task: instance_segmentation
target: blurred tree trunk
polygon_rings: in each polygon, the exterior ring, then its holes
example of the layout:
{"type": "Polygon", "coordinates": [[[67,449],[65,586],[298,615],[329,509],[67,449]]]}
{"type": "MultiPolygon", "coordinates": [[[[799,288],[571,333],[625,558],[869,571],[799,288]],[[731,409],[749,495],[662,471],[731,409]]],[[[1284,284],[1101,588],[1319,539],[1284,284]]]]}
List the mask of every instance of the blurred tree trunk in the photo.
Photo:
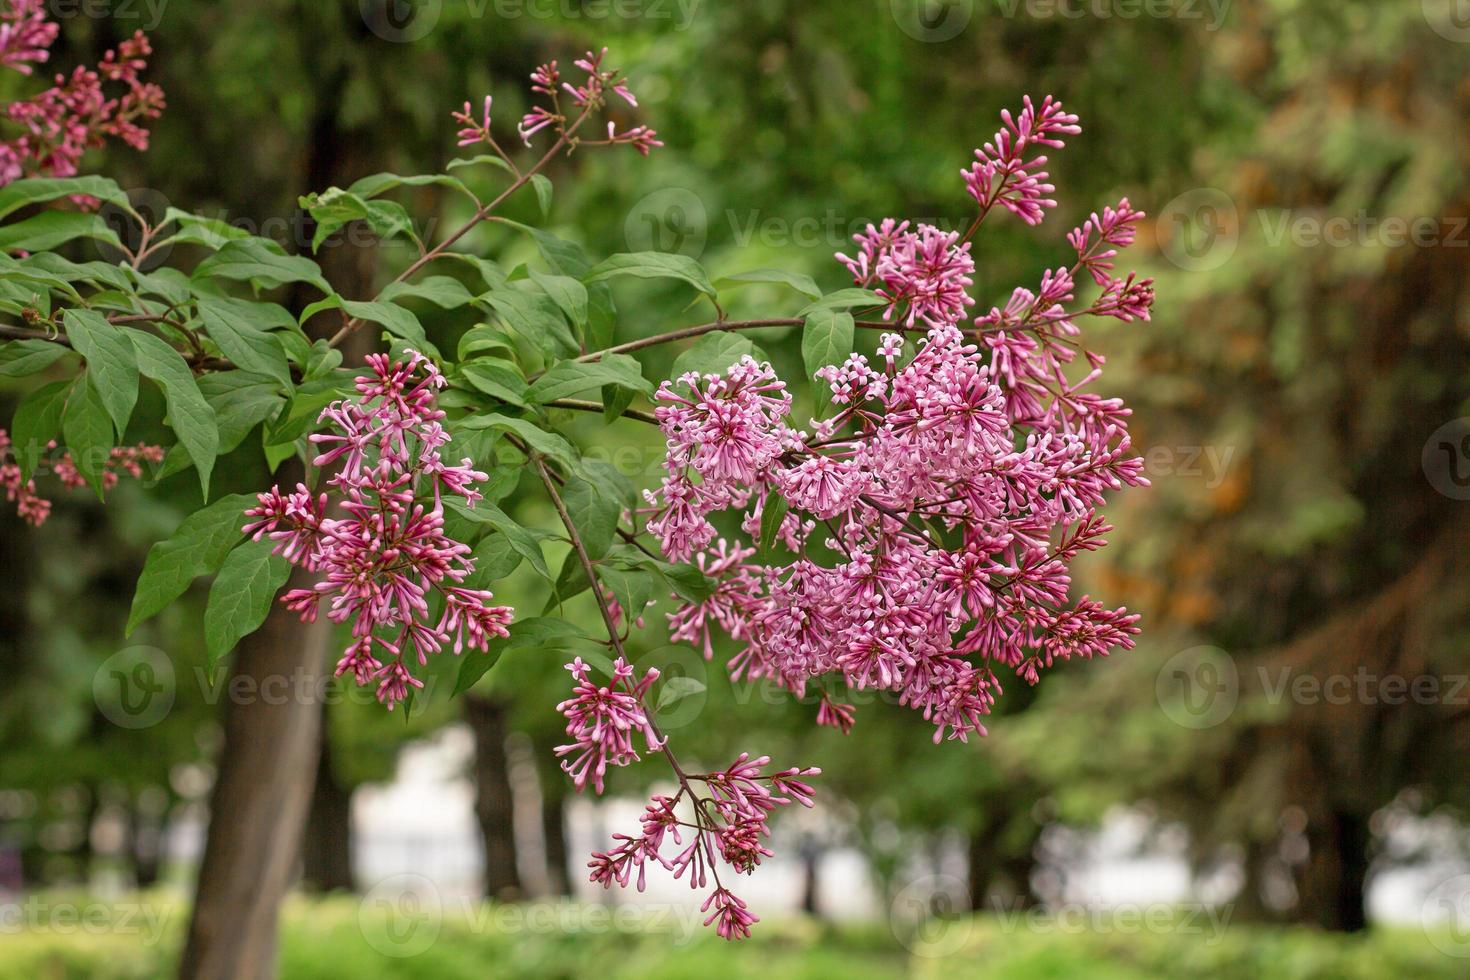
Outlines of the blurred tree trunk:
{"type": "Polygon", "coordinates": [[[303,880],[319,891],[351,891],[354,887],[352,862],[351,791],[341,784],[332,765],[332,740],[323,705],[322,731],[315,783],[303,844],[303,880]]]}
{"type": "Polygon", "coordinates": [[[815,918],[821,916],[819,901],[820,889],[819,867],[822,850],[820,842],[812,835],[802,835],[799,853],[802,864],[802,886],[800,904],[802,911],[815,918]]]}
{"type": "MultiPolygon", "coordinates": [[[[274,706],[259,698],[225,702],[225,742],[211,802],[209,834],[199,878],[192,921],[179,975],[185,980],[266,980],[274,976],[278,906],[300,864],[302,837],[314,791],[323,712],[315,697],[293,696],[274,706]]],[[[232,677],[250,678],[256,684],[269,675],[285,676],[290,691],[319,691],[331,639],[331,621],[305,624],[277,601],[260,630],[244,639],[236,650],[232,677]]],[[[362,142],[343,132],[337,114],[348,75],[340,65],[317,85],[319,112],[312,125],[309,160],[301,181],[308,190],[346,183],[360,175],[362,142]]],[[[376,264],[376,252],[344,240],[326,244],[317,258],[325,276],[342,296],[371,296],[376,264]]],[[[360,329],[340,345],[345,365],[357,365],[373,346],[373,333],[360,329]]],[[[282,463],[276,481],[290,486],[305,476],[301,463],[295,457],[282,463]]],[[[295,568],[286,588],[310,588],[317,576],[295,568]]],[[[302,240],[290,243],[299,251],[307,248],[314,227],[307,219],[291,223],[302,231],[302,240]]],[[[318,316],[306,326],[316,335],[334,331],[339,322],[318,316]]],[[[299,287],[288,305],[302,310],[317,294],[299,287]]]]}
{"type": "Polygon", "coordinates": [[[548,781],[543,773],[541,788],[541,818],[545,851],[544,856],[548,889],[552,896],[565,896],[570,894],[566,816],[566,798],[558,772],[548,781]]]}
{"type": "Polygon", "coordinates": [[[468,694],[463,696],[465,717],[474,734],[475,748],[476,816],[480,826],[484,849],[484,891],[487,898],[512,897],[520,893],[522,885],[517,867],[512,792],[506,743],[507,731],[504,706],[484,696],[468,694]]]}
{"type": "Polygon", "coordinates": [[[1367,819],[1357,814],[1339,810],[1329,812],[1324,819],[1314,821],[1306,828],[1310,851],[1307,861],[1299,873],[1298,889],[1301,919],[1327,930],[1353,932],[1365,930],[1367,924],[1365,903],[1371,835],[1367,819]]]}
{"type": "MultiPolygon", "coordinates": [[[[284,698],[226,698],[224,713],[225,738],[210,804],[211,821],[179,976],[185,980],[267,980],[275,975],[277,908],[296,871],[317,759],[321,712],[314,699],[295,696],[284,698]]],[[[305,625],[281,603],[273,603],[264,625],[237,646],[228,691],[238,682],[245,691],[257,691],[268,678],[286,678],[289,691],[315,690],[322,671],[322,653],[331,628],[329,619],[305,625]]],[[[315,576],[297,567],[288,582],[288,588],[309,588],[315,576]]],[[[293,459],[282,465],[281,480],[293,482],[304,474],[300,463],[293,459]]]]}
{"type": "Polygon", "coordinates": [[[127,855],[131,863],[136,887],[143,889],[153,886],[159,879],[161,864],[166,844],[166,831],[169,814],[173,800],[170,795],[161,812],[152,812],[150,808],[143,806],[139,793],[135,793],[129,805],[127,855]]]}

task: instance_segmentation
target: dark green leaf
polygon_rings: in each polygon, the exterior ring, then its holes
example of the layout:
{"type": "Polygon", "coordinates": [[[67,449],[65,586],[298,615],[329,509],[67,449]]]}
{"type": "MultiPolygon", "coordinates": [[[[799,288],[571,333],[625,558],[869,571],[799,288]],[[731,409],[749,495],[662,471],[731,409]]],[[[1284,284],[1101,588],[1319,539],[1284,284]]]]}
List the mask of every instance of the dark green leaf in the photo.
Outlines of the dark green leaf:
{"type": "Polygon", "coordinates": [[[4,217],[26,205],[76,195],[92,197],[121,206],[126,206],[128,202],[126,194],[114,180],[96,176],[82,176],[67,178],[32,178],[15,181],[0,189],[0,217],[4,217]]]}
{"type": "Polygon", "coordinates": [[[204,398],[191,372],[178,352],[156,336],[138,331],[129,331],[138,359],[139,368],[143,374],[156,382],[163,391],[169,414],[168,422],[189,454],[199,474],[204,498],[208,499],[208,485],[219,445],[219,434],[214,410],[204,398]]]}
{"type": "Polygon", "coordinates": [[[267,540],[244,542],[228,553],[210,590],[204,621],[207,658],[211,667],[216,666],[235,646],[240,639],[258,629],[268,614],[275,595],[289,576],[290,566],[284,559],[271,553],[274,542],[267,540]]]}
{"type": "Polygon", "coordinates": [[[21,339],[0,346],[0,377],[23,377],[39,373],[71,352],[61,344],[38,339],[21,339]]]}
{"type": "Polygon", "coordinates": [[[35,390],[22,399],[16,410],[11,427],[12,449],[25,479],[29,479],[36,467],[45,456],[47,444],[61,436],[61,425],[69,391],[75,382],[69,379],[51,383],[35,390]]]}
{"type": "Polygon", "coordinates": [[[238,281],[251,281],[265,288],[273,288],[291,282],[305,282],[330,295],[332,291],[316,263],[305,257],[288,255],[278,246],[264,239],[252,238],[229,241],[215,253],[200,263],[193,273],[193,279],[220,278],[238,281]]]}
{"type": "Polygon", "coordinates": [[[296,329],[296,321],[287,310],[275,304],[224,298],[201,298],[198,304],[200,317],[205,327],[226,358],[242,369],[271,377],[289,387],[292,380],[285,350],[272,334],[272,328],[296,329]]]}
{"type": "Polygon", "coordinates": [[[119,438],[123,436],[138,395],[139,371],[136,355],[127,330],[109,323],[102,315],[90,310],[75,309],[66,311],[63,321],[68,336],[76,350],[86,359],[91,377],[114,425],[119,438]]]}
{"type": "Polygon", "coordinates": [[[561,361],[554,365],[531,386],[530,395],[533,400],[543,404],[606,385],[614,385],[652,397],[654,388],[641,374],[641,367],[636,360],[626,355],[608,355],[596,362],[561,361]]]}
{"type": "Polygon", "coordinates": [[[186,518],[169,538],[152,545],[137,584],[125,632],[129,636],[137,625],[157,614],[185,592],[190,583],[199,576],[218,571],[230,550],[243,541],[241,529],[246,522],[244,510],[257,502],[253,494],[236,494],[226,496],[186,518]]]}
{"type": "Polygon", "coordinates": [[[776,269],[760,269],[721,278],[716,285],[722,287],[728,284],[769,283],[786,285],[815,300],[821,299],[822,293],[815,281],[809,275],[776,269]]]}
{"type": "Polygon", "coordinates": [[[62,418],[62,433],[66,447],[78,472],[101,499],[104,491],[102,475],[115,443],[113,424],[91,377],[89,373],[80,378],[69,394],[62,418]]]}
{"type": "Polygon", "coordinates": [[[661,278],[670,278],[684,281],[702,293],[712,298],[716,297],[716,291],[703,268],[690,257],[679,254],[648,251],[635,253],[617,253],[599,264],[583,277],[585,282],[592,283],[622,276],[629,276],[648,279],[661,278]]]}

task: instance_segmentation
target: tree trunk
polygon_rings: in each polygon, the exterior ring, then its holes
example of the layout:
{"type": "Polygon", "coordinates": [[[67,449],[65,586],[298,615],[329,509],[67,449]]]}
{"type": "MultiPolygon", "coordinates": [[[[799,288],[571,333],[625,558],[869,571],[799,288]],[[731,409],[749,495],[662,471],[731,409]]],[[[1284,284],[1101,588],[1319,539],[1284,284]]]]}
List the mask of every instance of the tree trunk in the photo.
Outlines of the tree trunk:
{"type": "Polygon", "coordinates": [[[127,855],[131,863],[136,887],[140,889],[150,888],[158,882],[161,865],[166,845],[166,832],[172,799],[164,804],[161,812],[155,812],[141,804],[140,794],[135,794],[129,807],[127,855]]]}
{"type": "Polygon", "coordinates": [[[318,891],[351,891],[354,886],[352,864],[351,792],[339,783],[332,764],[332,741],[327,721],[324,716],[314,791],[303,843],[303,880],[318,891]]]}
{"type": "Polygon", "coordinates": [[[978,911],[984,910],[987,897],[990,891],[998,862],[990,835],[983,829],[969,835],[967,851],[967,883],[971,911],[978,911]]]}
{"type": "Polygon", "coordinates": [[[516,861],[513,802],[506,743],[507,732],[503,707],[487,697],[465,694],[464,699],[465,717],[473,732],[475,744],[476,816],[480,826],[484,848],[484,893],[487,898],[514,898],[522,888],[516,861]]]}
{"type": "MultiPolygon", "coordinates": [[[[548,785],[543,772],[541,816],[545,851],[544,856],[548,889],[552,896],[565,896],[570,894],[570,884],[568,870],[569,859],[565,810],[565,794],[559,785],[548,785]]],[[[558,784],[561,780],[553,780],[558,784]]]]}
{"type": "Polygon", "coordinates": [[[1300,914],[1304,920],[1327,930],[1350,932],[1362,931],[1367,926],[1365,901],[1371,836],[1367,820],[1353,813],[1335,810],[1309,825],[1307,831],[1310,852],[1299,878],[1300,914]]]}
{"type": "MultiPolygon", "coordinates": [[[[314,696],[322,671],[322,656],[331,621],[304,624],[278,601],[259,630],[243,639],[237,648],[227,691],[258,694],[226,697],[224,715],[225,738],[210,807],[211,818],[189,931],[180,969],[181,980],[267,980],[274,976],[278,906],[298,867],[302,829],[310,802],[322,714],[314,696]],[[263,697],[259,693],[284,682],[290,697],[263,697]]],[[[293,571],[288,588],[309,588],[315,576],[298,568],[293,571]]],[[[291,483],[302,474],[300,464],[293,460],[283,464],[282,480],[291,483]]]]}
{"type": "Polygon", "coordinates": [[[813,835],[803,835],[799,852],[803,870],[800,908],[808,915],[818,919],[821,915],[819,900],[819,868],[822,851],[821,845],[813,835]]]}

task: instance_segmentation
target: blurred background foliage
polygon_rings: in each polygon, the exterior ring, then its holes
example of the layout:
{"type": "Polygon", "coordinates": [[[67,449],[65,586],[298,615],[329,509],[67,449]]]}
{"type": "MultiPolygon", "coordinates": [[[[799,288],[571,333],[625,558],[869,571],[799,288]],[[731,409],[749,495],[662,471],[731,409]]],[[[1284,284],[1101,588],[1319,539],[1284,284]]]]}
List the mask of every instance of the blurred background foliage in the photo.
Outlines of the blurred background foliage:
{"type": "MultiPolygon", "coordinates": [[[[845,284],[833,257],[858,227],[891,214],[955,226],[969,217],[958,172],[1022,93],[1054,93],[1081,116],[1085,132],[1051,162],[1061,205],[1039,230],[997,220],[978,240],[976,290],[982,310],[1065,259],[1064,231],[1123,194],[1151,215],[1131,262],[1158,280],[1154,321],[1096,333],[1110,361],[1105,387],[1128,400],[1154,485],[1112,505],[1113,546],[1086,564],[1087,588],[1145,614],[1139,649],[1102,664],[1063,666],[1034,691],[1013,680],[986,740],[937,748],[905,712],[865,705],[846,740],[810,724],[816,707],[741,695],[694,656],[673,660],[710,684],[680,749],[712,763],[740,748],[819,766],[841,830],[799,845],[813,867],[834,843],[863,849],[884,889],[898,888],[919,856],[963,852],[971,901],[1041,902],[1064,894],[1069,841],[1120,806],[1146,814],[1158,832],[1185,827],[1189,860],[1202,879],[1223,874],[1237,918],[1361,929],[1366,885],[1383,869],[1462,856],[1469,691],[1449,696],[1468,672],[1467,503],[1439,491],[1420,463],[1430,433],[1470,412],[1470,166],[1470,54],[1428,2],[1255,0],[1172,6],[1173,17],[1038,16],[1027,3],[950,2],[968,21],[952,38],[901,0],[761,0],[633,5],[644,17],[607,16],[607,3],[442,3],[421,38],[357,0],[164,3],[156,26],[123,17],[64,17],[58,64],[90,61],[136,27],[149,26],[168,106],[147,154],[112,151],[91,161],[157,210],[174,203],[309,248],[297,196],[379,171],[436,172],[453,153],[452,107],[492,91],[502,142],[512,145],[531,67],[602,43],[630,70],[646,121],[668,144],[645,163],[626,154],[576,154],[556,164],[549,228],[597,253],[655,248],[699,256],[715,276],[771,265],[811,274],[827,289],[845,284]],[[1279,678],[1352,676],[1435,678],[1439,696],[1393,704],[1378,687],[1343,704],[1280,695],[1279,678]],[[1427,854],[1390,848],[1394,829],[1431,815],[1450,828],[1427,854]],[[1423,240],[1394,241],[1389,221],[1428,222],[1423,240]],[[1229,700],[1192,714],[1190,683],[1229,700]],[[1334,218],[1353,223],[1339,242],[1310,239],[1334,218]]],[[[158,878],[159,837],[180,813],[199,810],[218,744],[218,694],[204,673],[197,594],[125,642],[120,633],[143,554],[198,500],[186,474],[150,490],[124,485],[106,507],[70,496],[40,530],[0,514],[7,587],[0,603],[0,844],[14,848],[26,883],[85,884],[101,875],[146,886],[158,878]],[[161,723],[134,731],[111,724],[93,697],[98,667],[129,642],[164,650],[176,673],[176,704],[161,723]],[[103,815],[125,830],[122,840],[98,840],[103,815]]],[[[347,809],[355,788],[391,777],[401,747],[463,720],[476,733],[479,809],[488,847],[511,846],[502,805],[518,745],[538,770],[549,870],[538,888],[566,889],[565,790],[550,750],[558,739],[559,658],[518,651],[460,700],[441,690],[406,723],[353,696],[331,706],[305,865],[308,886],[352,888],[347,809]]],[[[366,295],[412,258],[401,247],[364,248],[334,239],[319,257],[344,295],[366,295]]],[[[640,284],[620,293],[619,339],[643,336],[698,316],[679,289],[640,284]]],[[[656,440],[628,425],[629,452],[610,461],[646,483],[660,454],[656,440]]],[[[525,241],[491,226],[469,243],[509,267],[533,256],[525,241]]],[[[222,493],[264,485],[265,468],[244,451],[220,467],[222,493]]],[[[734,311],[786,309],[790,295],[758,285],[737,292],[734,311]]],[[[495,589],[519,608],[541,608],[546,586],[518,577],[495,589]]],[[[457,204],[424,187],[410,209],[451,225],[457,204]]],[[[486,893],[517,896],[530,890],[513,868],[487,869],[486,893]]],[[[666,641],[657,605],[634,648],[655,663],[666,641]]],[[[800,363],[790,335],[755,336],[788,374],[800,363]]],[[[507,502],[530,516],[545,505],[526,487],[507,502]]],[[[644,373],[664,376],[675,352],[654,351],[644,373]]],[[[620,774],[614,788],[635,793],[647,767],[620,774]]],[[[540,223],[532,202],[509,216],[540,223]]],[[[428,321],[449,337],[467,324],[428,321]]]]}

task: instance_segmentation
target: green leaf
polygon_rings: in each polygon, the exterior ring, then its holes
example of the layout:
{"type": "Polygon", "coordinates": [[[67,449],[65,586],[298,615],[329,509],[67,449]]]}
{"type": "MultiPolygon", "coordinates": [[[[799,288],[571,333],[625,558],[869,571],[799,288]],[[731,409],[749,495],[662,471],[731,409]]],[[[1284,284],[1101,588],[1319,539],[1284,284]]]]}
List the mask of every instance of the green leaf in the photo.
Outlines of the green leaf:
{"type": "Polygon", "coordinates": [[[443,186],[464,193],[473,200],[474,196],[460,180],[446,174],[438,174],[403,176],[387,172],[383,172],[359,179],[347,188],[347,192],[365,199],[369,199],[402,186],[421,186],[434,185],[443,186]]]}
{"type": "Polygon", "coordinates": [[[721,278],[716,284],[717,288],[729,284],[734,285],[754,283],[770,283],[786,285],[815,300],[821,299],[822,293],[815,281],[809,275],[776,269],[758,269],[721,278]]]}
{"type": "Polygon", "coordinates": [[[531,385],[530,396],[537,402],[543,404],[606,385],[613,385],[652,397],[654,388],[641,374],[641,367],[636,360],[626,355],[607,355],[597,362],[561,361],[554,365],[531,385]]]}
{"type": "Polygon", "coordinates": [[[38,339],[21,339],[0,346],[0,377],[23,377],[39,373],[63,357],[71,353],[66,347],[60,344],[38,339]]]}
{"type": "Polygon", "coordinates": [[[686,282],[697,290],[713,299],[717,294],[704,269],[690,257],[679,254],[648,251],[633,253],[618,253],[601,262],[583,277],[584,282],[593,283],[621,276],[629,276],[648,279],[671,278],[686,282]]]}
{"type": "Polygon", "coordinates": [[[208,485],[219,445],[219,433],[214,410],[204,398],[191,372],[179,353],[158,337],[139,331],[129,331],[138,359],[138,365],[143,374],[156,382],[163,391],[169,415],[168,422],[185,448],[199,473],[203,496],[208,499],[208,485]]]}
{"type": "Polygon", "coordinates": [[[573,355],[580,352],[580,347],[555,301],[543,291],[529,292],[513,286],[509,288],[494,290],[479,298],[478,302],[489,307],[511,328],[534,342],[552,357],[573,355]]]}
{"type": "Polygon", "coordinates": [[[210,590],[204,620],[206,648],[209,665],[213,668],[232,650],[240,639],[259,628],[268,615],[274,597],[289,576],[290,566],[284,559],[271,553],[274,542],[267,540],[244,542],[228,553],[210,590]]]}
{"type": "Polygon", "coordinates": [[[452,427],[455,431],[464,430],[494,429],[511,432],[518,436],[534,450],[568,466],[576,466],[577,454],[571,445],[560,436],[545,430],[526,420],[492,414],[471,416],[454,423],[452,427]]]}
{"type": "Polygon", "coordinates": [[[780,529],[789,508],[786,498],[779,494],[767,494],[762,509],[759,548],[761,554],[769,554],[777,543],[780,529]]]}
{"type": "Polygon", "coordinates": [[[887,301],[874,291],[852,287],[831,293],[802,309],[797,315],[804,317],[815,311],[825,309],[848,309],[869,306],[887,306],[887,301]]]}
{"type": "Polygon", "coordinates": [[[439,275],[425,277],[422,281],[410,283],[402,282],[392,283],[381,292],[379,299],[384,302],[397,301],[408,298],[425,300],[447,310],[460,308],[472,302],[475,297],[464,284],[450,276],[439,275]]]}
{"type": "Polygon", "coordinates": [[[532,270],[528,274],[531,280],[543,289],[552,299],[574,326],[581,328],[588,322],[588,290],[579,280],[566,276],[548,275],[532,270]]]}
{"type": "Polygon", "coordinates": [[[390,335],[406,342],[415,349],[430,355],[438,352],[429,342],[417,317],[405,308],[392,303],[377,301],[350,301],[333,293],[309,306],[301,314],[300,322],[304,323],[317,313],[329,309],[342,309],[351,317],[380,324],[390,335]]]}
{"type": "Polygon", "coordinates": [[[18,222],[0,227],[0,250],[13,251],[45,252],[77,238],[89,238],[109,244],[120,249],[121,243],[116,233],[100,215],[93,213],[53,210],[47,210],[18,222]]]}
{"type": "Polygon", "coordinates": [[[69,391],[74,385],[75,379],[67,379],[46,385],[31,392],[22,399],[16,410],[11,427],[12,448],[22,472],[22,479],[29,479],[45,454],[47,445],[61,435],[61,425],[69,391]]]}
{"type": "Polygon", "coordinates": [[[311,247],[315,253],[328,238],[349,223],[360,220],[367,224],[376,236],[385,240],[400,234],[412,237],[412,221],[404,207],[396,202],[367,200],[357,194],[334,187],[319,193],[314,193],[300,198],[300,204],[312,217],[316,225],[311,247]]]}
{"type": "Polygon", "coordinates": [[[551,576],[539,543],[529,531],[517,523],[497,507],[483,500],[477,502],[473,508],[457,500],[445,500],[445,507],[462,518],[477,523],[488,524],[505,537],[510,546],[531,564],[538,574],[550,582],[551,576]]]}
{"type": "Polygon", "coordinates": [[[806,317],[801,343],[803,360],[808,377],[813,380],[814,389],[820,402],[824,404],[830,399],[830,388],[826,383],[816,380],[815,375],[819,368],[845,361],[852,352],[855,328],[853,316],[849,313],[824,310],[816,310],[806,317]]]}
{"type": "Polygon", "coordinates": [[[596,571],[600,583],[612,593],[622,608],[625,621],[630,622],[640,616],[652,597],[654,580],[650,573],[640,568],[605,563],[598,566],[596,571]]]}
{"type": "Polygon", "coordinates": [[[279,246],[264,239],[252,237],[228,242],[216,252],[201,262],[194,271],[193,279],[219,278],[237,281],[249,281],[265,288],[274,288],[290,282],[306,282],[328,295],[333,292],[316,263],[305,257],[288,255],[279,246]]]}
{"type": "Polygon", "coordinates": [[[274,445],[290,443],[310,429],[324,407],[333,401],[347,396],[352,389],[350,382],[344,379],[325,378],[299,385],[287,407],[268,428],[266,435],[267,443],[274,445]]]}
{"type": "Polygon", "coordinates": [[[707,600],[714,592],[718,582],[702,573],[696,566],[686,564],[675,564],[651,557],[635,549],[621,547],[617,554],[622,561],[632,563],[649,570],[664,581],[672,591],[688,602],[696,603],[707,600]]]}
{"type": "Polygon", "coordinates": [[[594,560],[604,557],[611,545],[622,512],[622,504],[616,497],[607,493],[600,487],[588,481],[573,477],[568,480],[561,494],[565,506],[589,556],[594,560]]]}
{"type": "MultiPolygon", "coordinates": [[[[27,268],[48,272],[64,278],[71,283],[84,282],[104,286],[129,294],[133,293],[132,282],[124,268],[101,261],[73,262],[55,253],[43,252],[29,257],[23,261],[27,268]]],[[[129,295],[129,310],[133,309],[129,295]]]]}
{"type": "Polygon", "coordinates": [[[163,225],[176,222],[178,229],[165,240],[165,244],[193,244],[216,250],[222,247],[230,241],[252,237],[245,229],[230,224],[226,221],[198,216],[174,207],[169,207],[165,212],[163,225]]]}
{"type": "Polygon", "coordinates": [[[590,582],[579,556],[573,548],[564,557],[562,566],[553,585],[553,593],[548,598],[544,611],[549,611],[590,588],[590,582]]]}
{"type": "Polygon", "coordinates": [[[700,337],[689,349],[680,354],[673,364],[671,376],[677,378],[691,371],[703,374],[722,374],[732,365],[746,355],[757,356],[758,350],[751,341],[740,334],[727,332],[713,332],[700,337]]]}
{"type": "Polygon", "coordinates": [[[474,548],[473,557],[475,564],[475,570],[466,581],[468,586],[474,588],[483,588],[508,576],[518,568],[523,560],[523,556],[511,545],[509,538],[502,534],[497,533],[485,538],[474,548]]]}
{"type": "Polygon", "coordinates": [[[123,207],[128,205],[127,195],[114,180],[96,176],[85,176],[68,178],[33,178],[14,181],[0,189],[0,219],[27,205],[77,195],[88,196],[123,207]]]}
{"type": "Polygon", "coordinates": [[[660,688],[656,704],[656,709],[661,710],[687,697],[701,693],[706,690],[706,685],[698,679],[687,676],[674,676],[660,681],[660,688]]]}
{"type": "Polygon", "coordinates": [[[210,335],[225,356],[239,368],[276,379],[289,388],[292,378],[285,350],[272,334],[272,328],[296,329],[296,320],[280,305],[225,298],[201,298],[198,304],[200,317],[210,335]]]}
{"type": "Polygon", "coordinates": [[[241,529],[246,522],[244,510],[257,502],[252,494],[233,494],[221,498],[185,519],[168,539],[155,543],[150,549],[136,587],[125,633],[130,636],[136,626],[160,612],[186,591],[195,578],[218,570],[229,552],[242,541],[241,529]]]}
{"type": "Polygon", "coordinates": [[[102,478],[106,464],[115,445],[113,425],[106,407],[89,374],[82,376],[69,394],[62,417],[62,433],[66,447],[78,472],[101,500],[104,494],[102,478]]]}
{"type": "Polygon", "coordinates": [[[214,410],[218,425],[220,454],[228,453],[237,447],[255,426],[274,416],[286,402],[278,384],[269,378],[240,371],[209,372],[198,380],[200,391],[214,410]]]}
{"type": "Polygon", "coordinates": [[[615,385],[605,385],[601,390],[604,407],[603,415],[606,422],[611,423],[623,415],[628,409],[636,395],[634,390],[627,387],[615,385]]]}
{"type": "Polygon", "coordinates": [[[139,371],[136,355],[127,330],[109,323],[103,316],[91,310],[74,309],[65,311],[63,323],[75,349],[85,358],[94,383],[120,438],[124,434],[138,395],[139,371]]]}
{"type": "Polygon", "coordinates": [[[450,171],[466,167],[480,165],[492,165],[508,173],[515,174],[510,165],[501,157],[491,154],[483,154],[468,158],[458,158],[450,160],[445,169],[450,171]]]}
{"type": "Polygon", "coordinates": [[[460,373],[475,389],[507,403],[523,408],[528,407],[526,383],[518,369],[509,361],[495,358],[481,358],[460,364],[460,373]]]}
{"type": "Polygon", "coordinates": [[[535,190],[543,217],[549,219],[553,195],[553,186],[551,181],[543,174],[536,173],[531,176],[531,182],[535,190]]]}

